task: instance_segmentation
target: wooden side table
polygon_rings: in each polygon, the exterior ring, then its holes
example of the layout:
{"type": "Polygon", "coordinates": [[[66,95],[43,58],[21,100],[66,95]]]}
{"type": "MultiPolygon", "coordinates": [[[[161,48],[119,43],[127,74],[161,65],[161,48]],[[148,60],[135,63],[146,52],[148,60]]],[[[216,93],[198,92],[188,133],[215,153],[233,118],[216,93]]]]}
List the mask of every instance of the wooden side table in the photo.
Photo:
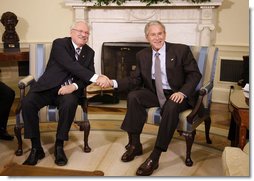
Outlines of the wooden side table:
{"type": "MultiPolygon", "coordinates": [[[[3,49],[0,49],[0,62],[17,62],[18,66],[19,67],[23,65],[26,65],[26,62],[30,61],[29,60],[29,50],[28,48],[24,48],[19,51],[17,52],[4,52],[3,49]]],[[[0,71],[1,73],[1,69],[0,71]]]]}
{"type": "Polygon", "coordinates": [[[4,50],[2,49],[0,49],[0,80],[4,82],[9,86],[15,90],[17,96],[19,91],[17,86],[19,79],[20,76],[25,76],[29,71],[29,48],[21,48],[19,52],[4,52],[4,50]],[[15,70],[15,72],[12,72],[13,70],[7,73],[6,74],[7,71],[6,66],[10,66],[11,65],[16,66],[17,64],[18,68],[18,75],[15,74],[17,74],[15,70]],[[8,76],[5,75],[8,74],[8,76]]]}
{"type": "Polygon", "coordinates": [[[29,49],[24,49],[26,48],[22,49],[18,52],[4,52],[3,49],[0,49],[0,61],[17,61],[15,62],[24,61],[29,61],[29,49]]]}
{"type": "Polygon", "coordinates": [[[232,112],[232,114],[236,123],[236,136],[235,140],[239,148],[243,149],[246,143],[246,133],[248,128],[249,130],[249,107],[246,102],[245,99],[245,97],[243,93],[243,90],[233,90],[230,96],[230,103],[233,109],[232,112]]]}

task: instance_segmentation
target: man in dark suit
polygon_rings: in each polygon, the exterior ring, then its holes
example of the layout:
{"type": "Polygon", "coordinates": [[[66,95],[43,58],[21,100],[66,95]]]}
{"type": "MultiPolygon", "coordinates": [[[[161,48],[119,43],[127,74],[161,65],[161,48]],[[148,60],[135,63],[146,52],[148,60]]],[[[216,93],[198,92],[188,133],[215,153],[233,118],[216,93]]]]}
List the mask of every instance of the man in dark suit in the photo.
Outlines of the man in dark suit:
{"type": "Polygon", "coordinates": [[[14,138],[12,135],[8,134],[7,129],[7,124],[9,116],[11,109],[11,107],[15,98],[15,91],[8,86],[4,83],[0,81],[0,139],[5,140],[13,140],[14,138]]]}
{"type": "Polygon", "coordinates": [[[194,106],[196,100],[195,89],[199,82],[202,76],[195,60],[189,47],[182,44],[176,44],[165,42],[166,36],[165,26],[160,21],[150,21],[145,27],[145,35],[151,46],[151,47],[144,49],[137,53],[136,58],[137,63],[135,73],[131,76],[121,80],[112,80],[111,85],[120,91],[125,90],[133,90],[128,94],[127,103],[127,112],[120,128],[128,133],[129,142],[126,146],[127,151],[122,155],[121,160],[124,162],[128,162],[133,160],[135,156],[141,155],[143,152],[142,145],[140,141],[140,135],[147,118],[146,108],[159,106],[162,108],[161,115],[161,124],[160,124],[156,141],[153,151],[143,164],[138,169],[136,174],[143,176],[152,174],[154,170],[158,168],[161,152],[166,152],[173,135],[178,124],[178,118],[180,112],[194,106]],[[158,66],[161,70],[157,71],[156,65],[160,60],[160,65],[158,66]],[[158,93],[159,88],[157,88],[160,81],[161,93],[158,93]],[[160,101],[158,97],[162,97],[162,101],[160,101]],[[157,81],[157,78],[162,80],[157,81]]]}
{"type": "Polygon", "coordinates": [[[70,128],[75,116],[76,109],[78,105],[78,99],[82,96],[84,88],[92,82],[99,82],[102,84],[107,81],[107,77],[105,76],[95,74],[94,63],[94,51],[86,44],[89,36],[89,27],[87,23],[83,21],[77,21],[71,28],[70,33],[70,37],[60,38],[53,41],[52,47],[48,63],[44,73],[31,88],[25,97],[22,102],[22,114],[24,122],[24,137],[30,139],[31,139],[32,148],[30,154],[27,159],[23,164],[26,165],[35,165],[39,159],[45,158],[45,154],[42,147],[40,139],[39,122],[38,111],[43,107],[47,105],[57,105],[59,112],[59,120],[56,134],[55,151],[54,149],[55,163],[60,166],[66,165],[68,160],[64,152],[63,145],[64,147],[64,141],[68,141],[68,135],[70,128]]]}

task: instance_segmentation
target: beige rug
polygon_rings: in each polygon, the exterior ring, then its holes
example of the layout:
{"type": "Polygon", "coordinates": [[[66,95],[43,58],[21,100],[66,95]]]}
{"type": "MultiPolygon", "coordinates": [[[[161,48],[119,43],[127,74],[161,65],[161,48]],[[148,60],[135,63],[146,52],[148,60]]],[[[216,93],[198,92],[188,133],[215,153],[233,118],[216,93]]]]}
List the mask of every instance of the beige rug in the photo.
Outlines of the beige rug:
{"type": "MultiPolygon", "coordinates": [[[[54,164],[54,157],[53,152],[55,137],[55,132],[43,132],[41,136],[44,150],[46,154],[46,157],[38,162],[37,166],[41,167],[69,169],[81,171],[90,171],[99,170],[103,171],[105,176],[134,176],[137,168],[149,155],[153,147],[155,140],[155,136],[152,134],[142,134],[141,139],[144,150],[144,154],[135,158],[136,159],[128,163],[125,163],[120,160],[121,156],[125,150],[123,146],[127,143],[127,138],[125,133],[121,131],[105,130],[92,130],[89,139],[89,143],[92,149],[92,153],[84,153],[82,149],[83,147],[83,132],[77,131],[70,131],[70,140],[65,143],[65,151],[68,158],[68,163],[65,167],[60,167],[54,164]]],[[[192,150],[192,159],[195,164],[191,167],[187,167],[184,162],[185,158],[185,149],[186,151],[185,141],[177,139],[173,139],[169,147],[168,151],[162,154],[160,161],[159,169],[154,172],[153,176],[222,176],[223,174],[221,162],[221,156],[222,152],[219,150],[198,144],[194,144],[192,150]]],[[[13,155],[17,145],[16,140],[11,142],[5,141],[0,141],[0,148],[1,152],[0,157],[1,160],[0,167],[1,172],[6,164],[13,163],[22,164],[27,157],[30,151],[30,140],[24,140],[23,149],[24,147],[24,154],[20,157],[13,155]]],[[[62,176],[60,172],[58,176],[62,176]]],[[[106,128],[107,123],[105,123],[106,128]]]]}
{"type": "MultiPolygon", "coordinates": [[[[105,105],[101,106],[95,105],[96,109],[89,113],[89,117],[92,131],[89,136],[89,144],[92,149],[92,153],[83,153],[83,133],[79,131],[76,125],[72,126],[70,134],[70,140],[65,143],[65,151],[69,160],[67,166],[61,167],[54,164],[54,156],[53,154],[55,137],[56,123],[49,124],[45,123],[40,124],[42,133],[41,136],[44,150],[47,156],[37,164],[38,167],[57,168],[81,171],[89,171],[100,170],[104,172],[104,176],[135,176],[135,173],[140,164],[144,162],[151,152],[156,138],[158,127],[153,125],[145,125],[141,139],[145,153],[141,156],[137,157],[132,161],[128,163],[123,163],[120,159],[125,150],[124,147],[127,142],[127,136],[120,128],[125,112],[125,104],[121,103],[112,111],[111,107],[116,105],[105,105]]],[[[224,147],[231,144],[227,139],[227,129],[223,126],[211,127],[210,137],[211,137],[213,144],[208,145],[205,141],[204,130],[204,125],[199,125],[192,150],[192,159],[195,164],[191,167],[184,166],[186,146],[184,138],[175,131],[174,138],[170,144],[168,151],[162,154],[159,167],[153,174],[153,176],[210,176],[223,176],[221,157],[224,147]]],[[[30,141],[25,139],[23,144],[24,154],[18,158],[14,153],[17,147],[17,139],[11,142],[5,141],[0,141],[0,171],[3,170],[4,166],[10,163],[22,164],[27,157],[30,151],[30,141]]],[[[13,128],[15,121],[13,116],[9,121],[8,131],[13,135],[13,128]]],[[[212,119],[217,121],[225,122],[224,116],[219,119],[212,119]]]]}

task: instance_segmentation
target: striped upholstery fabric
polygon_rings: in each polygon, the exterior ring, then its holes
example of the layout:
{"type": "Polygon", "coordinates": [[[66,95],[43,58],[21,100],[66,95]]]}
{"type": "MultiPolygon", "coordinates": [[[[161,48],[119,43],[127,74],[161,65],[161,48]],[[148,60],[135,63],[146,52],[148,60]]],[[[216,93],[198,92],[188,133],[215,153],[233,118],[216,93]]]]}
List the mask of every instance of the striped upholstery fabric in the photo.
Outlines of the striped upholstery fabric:
{"type": "MultiPolygon", "coordinates": [[[[42,122],[55,122],[59,121],[58,109],[54,106],[46,106],[41,109],[40,110],[38,114],[39,116],[39,121],[42,122]]],[[[77,108],[75,116],[74,121],[88,121],[87,117],[87,113],[85,112],[83,112],[82,107],[79,105],[77,108]]],[[[23,120],[22,115],[21,113],[16,115],[16,124],[23,124],[23,120]]]]}
{"type": "MultiPolygon", "coordinates": [[[[199,84],[196,89],[197,90],[198,90],[205,84],[210,81],[213,81],[215,72],[217,55],[218,53],[218,49],[214,47],[202,47],[192,46],[194,47],[190,47],[194,57],[197,61],[199,69],[203,76],[199,84]]],[[[182,131],[191,132],[196,129],[196,127],[204,120],[196,118],[192,124],[188,123],[187,118],[187,116],[192,112],[191,108],[180,113],[179,118],[179,123],[177,129],[182,131]]],[[[147,123],[150,124],[159,125],[161,120],[160,113],[160,108],[158,107],[153,107],[148,109],[147,110],[148,115],[147,119],[147,123]]],[[[205,109],[209,109],[210,108],[211,98],[211,93],[206,96],[203,100],[203,102],[205,109]]]]}

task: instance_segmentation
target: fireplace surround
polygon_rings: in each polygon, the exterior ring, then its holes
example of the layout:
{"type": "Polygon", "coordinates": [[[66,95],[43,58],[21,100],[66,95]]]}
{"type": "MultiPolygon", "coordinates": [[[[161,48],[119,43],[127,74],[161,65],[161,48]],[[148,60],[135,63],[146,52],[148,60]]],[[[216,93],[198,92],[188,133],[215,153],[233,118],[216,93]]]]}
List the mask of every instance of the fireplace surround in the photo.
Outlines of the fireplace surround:
{"type": "MultiPolygon", "coordinates": [[[[101,72],[106,75],[111,79],[121,79],[127,76],[130,76],[133,71],[135,70],[136,66],[136,53],[144,48],[150,46],[149,43],[143,42],[104,42],[102,46],[101,61],[101,72]]],[[[117,95],[120,99],[126,99],[127,97],[127,92],[122,92],[117,95]]]]}
{"type": "Polygon", "coordinates": [[[149,44],[144,42],[104,42],[102,48],[101,60],[102,60],[101,64],[101,68],[102,74],[106,74],[109,78],[114,79],[121,79],[125,77],[130,75],[135,69],[136,65],[136,61],[135,56],[136,58],[136,53],[144,48],[149,46],[149,44]]]}
{"type": "Polygon", "coordinates": [[[74,13],[74,21],[81,20],[87,20],[91,26],[91,32],[89,44],[95,51],[95,69],[97,73],[101,73],[101,62],[102,46],[104,42],[146,42],[144,31],[144,27],[147,22],[151,20],[159,20],[165,24],[167,32],[167,41],[175,43],[183,43],[188,45],[205,46],[213,45],[215,38],[217,15],[217,9],[221,4],[223,0],[211,0],[211,2],[203,3],[192,3],[181,0],[173,0],[171,4],[158,3],[158,4],[147,6],[139,1],[127,1],[121,6],[114,4],[110,4],[106,6],[94,6],[94,2],[84,2],[80,0],[64,0],[66,6],[71,7],[74,13]]]}

